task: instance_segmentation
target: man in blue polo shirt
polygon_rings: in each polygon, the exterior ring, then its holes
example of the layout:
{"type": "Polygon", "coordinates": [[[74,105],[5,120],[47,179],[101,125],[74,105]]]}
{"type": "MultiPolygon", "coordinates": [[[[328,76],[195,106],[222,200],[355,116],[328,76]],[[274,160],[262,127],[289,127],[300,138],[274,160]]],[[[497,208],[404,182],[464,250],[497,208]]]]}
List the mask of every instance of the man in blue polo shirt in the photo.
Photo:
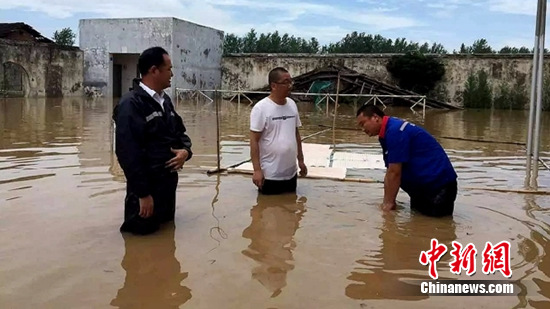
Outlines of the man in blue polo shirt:
{"type": "Polygon", "coordinates": [[[383,152],[383,158],[387,169],[384,181],[384,198],[382,206],[383,210],[392,210],[396,208],[396,197],[400,187],[411,197],[411,208],[429,216],[439,217],[452,215],[457,192],[457,175],[447,155],[435,138],[422,128],[413,124],[397,118],[387,116],[376,105],[363,105],[357,112],[357,122],[366,134],[370,136],[378,136],[383,152]]]}

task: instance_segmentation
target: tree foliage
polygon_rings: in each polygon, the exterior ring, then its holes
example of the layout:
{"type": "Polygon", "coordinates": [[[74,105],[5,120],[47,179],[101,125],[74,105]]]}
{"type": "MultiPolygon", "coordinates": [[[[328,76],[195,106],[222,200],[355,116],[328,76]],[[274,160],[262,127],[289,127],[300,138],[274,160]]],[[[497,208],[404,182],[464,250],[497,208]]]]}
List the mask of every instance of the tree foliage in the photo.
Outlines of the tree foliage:
{"type": "Polygon", "coordinates": [[[56,44],[66,46],[73,46],[75,42],[76,34],[69,28],[63,28],[63,29],[59,31],[55,31],[53,38],[56,44]]]}
{"type": "Polygon", "coordinates": [[[499,51],[500,54],[514,54],[531,53],[531,49],[530,51],[527,47],[519,47],[521,48],[506,46],[499,51]]]}
{"type": "Polygon", "coordinates": [[[312,38],[308,40],[298,37],[290,36],[286,33],[281,36],[278,31],[271,33],[258,35],[254,29],[251,29],[244,37],[238,37],[233,34],[226,34],[224,41],[224,54],[237,53],[318,53],[320,49],[320,45],[316,38],[312,38]]]}
{"type": "Polygon", "coordinates": [[[391,74],[393,78],[397,80],[400,87],[409,90],[422,94],[426,94],[435,88],[436,84],[442,79],[445,73],[445,67],[438,59],[432,56],[428,56],[417,51],[418,52],[409,52],[401,56],[393,56],[387,64],[386,67],[391,74]]]}
{"type": "MultiPolygon", "coordinates": [[[[224,54],[239,53],[307,53],[312,54],[321,53],[325,54],[334,53],[393,53],[402,54],[412,52],[419,52],[425,54],[448,54],[447,49],[441,44],[436,42],[432,43],[420,43],[406,40],[405,38],[390,39],[378,34],[374,35],[355,31],[345,35],[340,41],[321,46],[315,37],[308,39],[292,36],[286,33],[281,35],[278,31],[271,33],[264,34],[264,33],[259,34],[252,28],[248,33],[241,37],[234,34],[226,34],[224,40],[224,54]]],[[[526,47],[519,47],[506,46],[497,51],[490,46],[488,41],[484,38],[476,39],[470,46],[462,43],[458,51],[453,50],[453,53],[468,54],[493,54],[495,53],[504,54],[532,53],[534,51],[526,47]]]]}
{"type": "Polygon", "coordinates": [[[517,82],[511,87],[505,83],[502,83],[499,87],[498,91],[494,98],[493,104],[493,108],[498,109],[505,109],[520,110],[525,108],[529,100],[525,86],[526,85],[521,85],[517,82]]]}
{"type": "Polygon", "coordinates": [[[347,35],[340,41],[336,43],[331,43],[323,47],[322,51],[325,53],[404,53],[417,51],[423,53],[434,53],[443,54],[447,53],[443,45],[436,43],[430,45],[427,43],[421,44],[414,42],[409,42],[404,38],[397,38],[394,42],[392,39],[386,38],[380,35],[375,35],[353,32],[347,35]]]}
{"type": "Polygon", "coordinates": [[[484,70],[480,70],[475,74],[470,74],[466,82],[465,86],[465,90],[463,92],[463,106],[466,108],[491,108],[492,104],[493,97],[492,88],[488,80],[488,74],[484,70]]]}

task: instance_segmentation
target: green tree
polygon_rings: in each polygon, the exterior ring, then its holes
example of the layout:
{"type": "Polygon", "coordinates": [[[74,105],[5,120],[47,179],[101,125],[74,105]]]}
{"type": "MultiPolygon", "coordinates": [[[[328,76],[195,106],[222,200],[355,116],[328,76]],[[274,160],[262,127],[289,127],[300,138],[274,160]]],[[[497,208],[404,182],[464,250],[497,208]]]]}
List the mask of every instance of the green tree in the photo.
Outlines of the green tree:
{"type": "Polygon", "coordinates": [[[465,89],[463,92],[463,106],[466,108],[491,108],[493,95],[491,86],[488,81],[488,74],[484,70],[480,70],[475,74],[470,74],[465,84],[465,89]]]}
{"type": "Polygon", "coordinates": [[[257,34],[255,30],[251,29],[245,36],[242,40],[242,52],[245,53],[252,53],[257,52],[257,34]]]}
{"type": "Polygon", "coordinates": [[[521,48],[506,46],[499,51],[500,54],[510,54],[527,53],[531,53],[531,51],[526,47],[519,47],[521,48]]]}
{"type": "Polygon", "coordinates": [[[516,81],[513,87],[509,87],[506,83],[502,83],[499,87],[498,92],[494,99],[493,108],[498,109],[512,109],[516,110],[525,109],[528,102],[528,98],[526,90],[525,85],[521,85],[516,81]]]}
{"type": "Polygon", "coordinates": [[[226,34],[224,38],[223,49],[224,56],[225,55],[233,53],[238,53],[242,52],[241,44],[241,39],[234,34],[226,34]]]}
{"type": "Polygon", "coordinates": [[[543,85],[542,102],[542,109],[546,111],[549,111],[550,109],[550,77],[546,77],[545,76],[543,85]]]}
{"type": "Polygon", "coordinates": [[[434,57],[424,55],[420,52],[409,52],[401,56],[393,56],[388,63],[386,67],[388,71],[399,82],[399,86],[402,88],[417,92],[422,94],[426,94],[434,89],[435,85],[442,79],[445,73],[445,68],[443,64],[434,57]]]}
{"type": "Polygon", "coordinates": [[[308,41],[302,38],[291,36],[285,34],[281,36],[276,30],[274,33],[260,34],[259,36],[253,28],[245,36],[239,37],[234,34],[226,34],[224,38],[224,54],[227,55],[227,54],[240,52],[247,53],[318,53],[320,49],[320,45],[316,38],[312,38],[308,41]]]}
{"type": "Polygon", "coordinates": [[[470,54],[471,52],[471,47],[466,47],[464,43],[462,43],[460,49],[459,53],[462,54],[470,54]]]}
{"type": "Polygon", "coordinates": [[[69,28],[63,28],[62,30],[54,32],[53,39],[54,40],[56,44],[66,46],[73,46],[75,42],[76,34],[69,28]]]}
{"type": "Polygon", "coordinates": [[[437,43],[433,43],[430,50],[430,53],[435,54],[445,54],[449,53],[447,51],[442,44],[437,43]]]}
{"type": "Polygon", "coordinates": [[[318,41],[315,37],[312,37],[309,42],[306,43],[307,49],[306,47],[306,52],[311,53],[318,53],[320,50],[320,45],[318,41]]]}
{"type": "Polygon", "coordinates": [[[380,35],[376,35],[354,32],[346,35],[343,39],[336,43],[331,43],[321,49],[323,53],[404,53],[417,51],[423,53],[439,53],[443,54],[447,52],[441,44],[435,43],[431,46],[427,43],[421,44],[414,42],[409,42],[404,38],[398,38],[394,41],[380,35]]]}
{"type": "Polygon", "coordinates": [[[474,42],[471,46],[467,46],[463,43],[461,44],[460,51],[461,54],[480,54],[495,53],[495,52],[489,45],[487,41],[487,40],[482,38],[475,41],[474,42]]]}
{"type": "Polygon", "coordinates": [[[480,54],[483,53],[494,53],[493,49],[490,47],[487,41],[488,40],[481,38],[483,39],[475,40],[472,46],[472,53],[480,54]]]}

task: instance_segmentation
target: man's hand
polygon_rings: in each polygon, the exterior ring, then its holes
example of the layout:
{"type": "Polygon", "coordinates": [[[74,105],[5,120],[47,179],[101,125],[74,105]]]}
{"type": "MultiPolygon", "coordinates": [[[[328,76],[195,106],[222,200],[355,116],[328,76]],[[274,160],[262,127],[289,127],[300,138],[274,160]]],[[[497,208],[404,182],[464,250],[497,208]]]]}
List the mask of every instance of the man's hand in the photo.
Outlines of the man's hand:
{"type": "Polygon", "coordinates": [[[299,161],[298,164],[299,164],[300,172],[300,176],[303,177],[307,176],[308,171],[307,167],[304,162],[305,161],[299,161]]]}
{"type": "Polygon", "coordinates": [[[385,202],[380,206],[383,211],[388,211],[395,210],[396,208],[396,203],[394,202],[385,202]]]}
{"type": "Polygon", "coordinates": [[[182,168],[189,155],[188,151],[184,149],[175,149],[171,148],[171,150],[176,156],[168,161],[166,163],[166,167],[170,168],[174,171],[178,170],[182,168]]]}
{"type": "Polygon", "coordinates": [[[265,179],[263,174],[262,170],[256,170],[258,171],[254,171],[253,178],[253,183],[260,189],[262,189],[263,184],[265,179]]]}
{"type": "Polygon", "coordinates": [[[153,215],[154,207],[154,203],[153,199],[151,195],[148,196],[143,198],[139,198],[140,210],[139,215],[144,218],[148,218],[152,216],[153,215]]]}

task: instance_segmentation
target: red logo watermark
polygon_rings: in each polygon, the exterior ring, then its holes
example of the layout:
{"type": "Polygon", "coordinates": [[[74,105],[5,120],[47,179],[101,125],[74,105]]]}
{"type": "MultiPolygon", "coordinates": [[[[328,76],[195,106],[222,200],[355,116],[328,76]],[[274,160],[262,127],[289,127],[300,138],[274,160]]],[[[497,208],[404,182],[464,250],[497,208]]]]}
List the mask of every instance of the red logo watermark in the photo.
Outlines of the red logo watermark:
{"type": "MultiPolygon", "coordinates": [[[[494,274],[498,269],[505,277],[510,278],[512,274],[510,263],[510,250],[511,244],[507,241],[502,241],[495,245],[487,241],[482,254],[482,270],[485,275],[494,274]]],[[[452,241],[452,245],[453,249],[449,253],[455,258],[449,264],[451,273],[458,275],[464,270],[466,275],[471,276],[476,273],[476,261],[477,249],[471,242],[465,246],[456,241],[452,241]]],[[[429,274],[434,280],[438,279],[437,266],[437,262],[447,253],[447,248],[444,244],[440,244],[437,239],[431,239],[431,246],[430,250],[422,251],[419,257],[419,262],[423,265],[429,265],[429,274]]]]}

